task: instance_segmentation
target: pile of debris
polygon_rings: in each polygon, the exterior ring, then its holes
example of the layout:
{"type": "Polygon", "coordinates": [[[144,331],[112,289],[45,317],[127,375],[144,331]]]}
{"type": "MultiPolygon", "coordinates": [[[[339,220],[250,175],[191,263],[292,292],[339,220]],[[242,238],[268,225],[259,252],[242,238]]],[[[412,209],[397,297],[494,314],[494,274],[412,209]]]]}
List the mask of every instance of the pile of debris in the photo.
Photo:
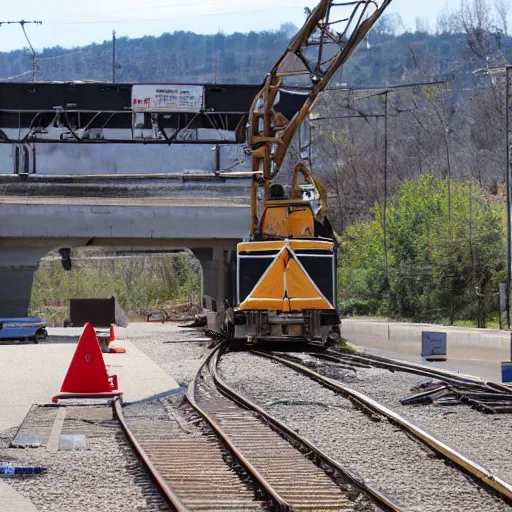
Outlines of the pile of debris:
{"type": "Polygon", "coordinates": [[[197,305],[188,303],[186,304],[180,304],[168,307],[165,307],[158,311],[145,312],[145,315],[147,322],[159,322],[163,323],[168,322],[178,322],[193,321],[196,316],[203,311],[197,305]]]}
{"type": "Polygon", "coordinates": [[[473,408],[487,414],[497,414],[512,413],[512,389],[507,393],[506,389],[499,389],[493,386],[489,383],[480,385],[463,382],[457,383],[438,380],[429,380],[418,383],[410,389],[414,394],[400,401],[401,405],[412,405],[431,404],[435,406],[453,406],[463,404],[469,405],[473,408]]]}

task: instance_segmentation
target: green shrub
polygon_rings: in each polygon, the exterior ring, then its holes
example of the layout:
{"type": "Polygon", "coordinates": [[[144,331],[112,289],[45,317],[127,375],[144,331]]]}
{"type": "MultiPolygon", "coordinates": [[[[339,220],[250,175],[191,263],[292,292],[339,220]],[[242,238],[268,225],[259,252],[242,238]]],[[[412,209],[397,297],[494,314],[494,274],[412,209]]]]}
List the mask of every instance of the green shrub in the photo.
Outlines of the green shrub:
{"type": "Polygon", "coordinates": [[[117,259],[102,259],[96,260],[79,257],[84,255],[77,249],[78,261],[74,262],[72,271],[66,273],[58,259],[45,261],[35,273],[31,299],[30,313],[42,316],[52,325],[61,325],[68,316],[68,304],[70,298],[108,298],[114,295],[126,311],[144,311],[161,308],[167,304],[180,300],[186,303],[189,291],[199,293],[200,281],[197,261],[187,254],[145,256],[117,259]]]}
{"type": "Polygon", "coordinates": [[[498,283],[506,280],[505,250],[506,232],[505,208],[475,183],[460,181],[452,181],[450,211],[448,200],[448,182],[425,174],[417,182],[407,181],[396,195],[389,200],[387,213],[388,281],[386,277],[382,207],[377,203],[371,212],[372,221],[350,226],[341,237],[338,273],[341,311],[349,314],[354,310],[363,315],[383,315],[395,318],[423,322],[471,320],[481,327],[485,326],[488,318],[496,311],[498,283]]]}
{"type": "Polygon", "coordinates": [[[382,305],[380,300],[376,299],[369,299],[349,298],[345,299],[341,298],[338,307],[341,317],[354,316],[374,316],[379,313],[382,305]]]}

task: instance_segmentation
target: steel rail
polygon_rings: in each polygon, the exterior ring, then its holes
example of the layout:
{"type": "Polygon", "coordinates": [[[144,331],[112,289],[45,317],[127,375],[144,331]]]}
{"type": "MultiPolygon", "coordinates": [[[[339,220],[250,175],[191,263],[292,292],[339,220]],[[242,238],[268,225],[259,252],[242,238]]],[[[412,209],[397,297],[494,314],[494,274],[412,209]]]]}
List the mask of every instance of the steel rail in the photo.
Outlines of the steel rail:
{"type": "Polygon", "coordinates": [[[279,494],[267,481],[260,473],[235,446],[230,439],[224,432],[222,428],[213,417],[200,407],[195,398],[196,390],[196,383],[200,376],[203,370],[209,363],[212,358],[223,345],[221,344],[212,350],[202,363],[189,384],[186,396],[189,403],[199,415],[205,419],[215,433],[235,456],[244,468],[259,484],[266,493],[273,501],[277,510],[287,512],[292,510],[291,505],[283,498],[279,494]]]}
{"type": "Polygon", "coordinates": [[[386,417],[392,422],[430,448],[439,455],[446,459],[465,472],[470,474],[483,485],[498,493],[508,504],[512,504],[512,486],[483,467],[464,456],[391,410],[363,394],[344,385],[339,382],[324,376],[304,366],[275,355],[257,351],[251,351],[256,355],[276,361],[303,374],[330,389],[363,403],[377,413],[386,417]]]}
{"type": "Polygon", "coordinates": [[[219,350],[213,354],[210,369],[211,374],[217,387],[222,394],[231,400],[248,409],[256,413],[273,429],[290,442],[291,439],[302,447],[307,449],[310,453],[314,453],[315,457],[323,463],[330,467],[330,469],[341,474],[344,478],[364,492],[367,496],[375,502],[386,511],[395,512],[405,512],[405,509],[394,503],[377,489],[365,482],[363,478],[340,465],[339,463],[326,454],[318,447],[257,405],[253,402],[230,387],[223,381],[218,372],[219,350]]]}
{"type": "MultiPolygon", "coordinates": [[[[326,353],[340,361],[348,361],[361,362],[373,365],[375,367],[380,367],[391,370],[415,374],[427,377],[440,379],[454,385],[462,385],[480,389],[489,389],[486,383],[483,379],[471,379],[448,372],[438,371],[434,369],[423,367],[419,365],[408,364],[400,361],[373,359],[360,354],[347,354],[335,351],[331,349],[326,353]]],[[[318,357],[322,357],[321,353],[318,357]]]]}
{"type": "Polygon", "coordinates": [[[189,508],[185,507],[173,490],[168,486],[165,480],[161,475],[137,440],[130,430],[124,417],[122,410],[122,406],[121,399],[115,399],[113,405],[115,414],[120,423],[127,438],[138,456],[146,466],[151,475],[165,498],[174,509],[178,512],[190,512],[189,508]]]}
{"type": "Polygon", "coordinates": [[[335,350],[329,349],[326,353],[341,360],[349,360],[367,363],[389,369],[431,377],[434,377],[449,383],[460,385],[476,387],[483,389],[493,389],[501,392],[512,393],[512,388],[502,384],[489,381],[480,378],[457,374],[449,371],[437,368],[429,367],[417,363],[401,361],[368,354],[352,354],[339,352],[335,350]]]}

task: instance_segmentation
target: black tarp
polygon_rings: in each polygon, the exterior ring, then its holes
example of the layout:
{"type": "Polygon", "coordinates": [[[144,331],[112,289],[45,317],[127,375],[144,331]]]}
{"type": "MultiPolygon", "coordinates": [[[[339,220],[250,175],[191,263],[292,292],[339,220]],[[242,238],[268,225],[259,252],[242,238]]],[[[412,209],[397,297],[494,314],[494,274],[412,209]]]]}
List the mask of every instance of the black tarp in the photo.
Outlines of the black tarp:
{"type": "Polygon", "coordinates": [[[71,322],[74,327],[82,327],[89,321],[94,327],[109,327],[112,323],[122,327],[127,327],[128,323],[128,318],[124,310],[117,302],[115,296],[108,299],[70,299],[70,318],[71,322]]]}

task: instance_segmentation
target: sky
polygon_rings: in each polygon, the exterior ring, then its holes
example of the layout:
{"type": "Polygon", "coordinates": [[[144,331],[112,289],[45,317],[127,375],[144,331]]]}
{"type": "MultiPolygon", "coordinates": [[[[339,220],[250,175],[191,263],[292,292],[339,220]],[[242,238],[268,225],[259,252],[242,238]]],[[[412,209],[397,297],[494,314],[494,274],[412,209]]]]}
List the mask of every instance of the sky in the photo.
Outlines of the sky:
{"type": "MultiPolygon", "coordinates": [[[[179,30],[187,30],[207,34],[222,32],[227,33],[278,29],[282,23],[291,22],[300,27],[305,19],[304,6],[314,7],[316,0],[207,0],[90,0],[86,1],[68,0],[0,0],[2,4],[0,12],[0,22],[24,20],[29,21],[43,21],[42,25],[24,25],[35,50],[58,45],[68,48],[111,39],[114,28],[118,37],[126,36],[134,38],[179,30]]],[[[460,4],[458,0],[393,0],[387,12],[399,12],[407,28],[414,29],[416,17],[428,19],[432,30],[435,26],[438,12],[447,4],[455,10],[460,4]]],[[[0,51],[8,51],[25,47],[27,43],[19,25],[1,24],[0,29],[0,51]]]]}

